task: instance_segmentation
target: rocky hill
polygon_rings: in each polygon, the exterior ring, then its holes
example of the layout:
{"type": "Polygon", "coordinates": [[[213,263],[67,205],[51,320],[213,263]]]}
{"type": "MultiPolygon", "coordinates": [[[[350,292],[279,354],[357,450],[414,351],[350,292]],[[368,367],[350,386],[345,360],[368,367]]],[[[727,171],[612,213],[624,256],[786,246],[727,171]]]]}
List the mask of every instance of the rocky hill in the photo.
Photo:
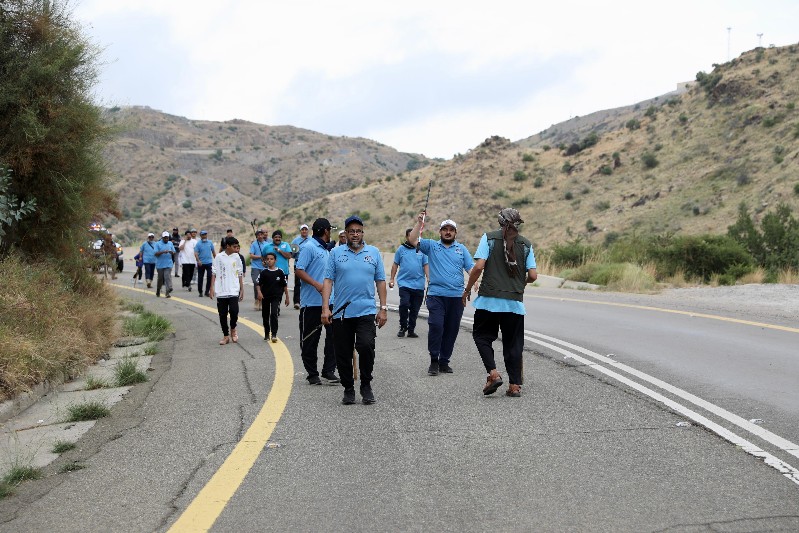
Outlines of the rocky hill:
{"type": "Polygon", "coordinates": [[[170,115],[143,106],[108,109],[107,118],[121,132],[106,151],[106,158],[116,178],[114,186],[119,196],[120,220],[105,221],[122,241],[135,242],[149,231],[159,231],[177,226],[182,230],[190,226],[203,227],[216,234],[231,226],[238,232],[251,232],[249,222],[256,218],[261,225],[276,227],[286,211],[313,199],[324,198],[337,192],[367,185],[377,178],[424,166],[431,162],[422,156],[402,153],[372,140],[330,136],[289,126],[267,126],[239,120],[220,122],[193,120],[170,115]]]}
{"type": "Polygon", "coordinates": [[[259,211],[269,228],[293,229],[322,215],[340,224],[346,216],[358,211],[367,219],[367,241],[387,249],[394,248],[424,203],[428,182],[434,181],[428,210],[433,221],[452,218],[460,223],[459,238],[472,248],[483,231],[493,228],[497,211],[503,206],[517,206],[526,222],[525,234],[541,247],[579,237],[595,242],[623,233],[724,232],[743,201],[758,215],[784,201],[799,212],[799,112],[795,109],[799,88],[799,46],[753,50],[696,78],[685,90],[634,105],[570,120],[517,142],[493,136],[467,153],[446,161],[431,161],[361,139],[342,139],[287,127],[278,128],[241,122],[219,123],[190,121],[145,110],[124,110],[141,121],[135,135],[128,133],[109,152],[110,160],[122,177],[120,188],[123,207],[141,229],[170,220],[190,220],[194,225],[223,224],[231,219],[246,221],[259,211]],[[180,208],[189,199],[191,209],[180,208]]]}

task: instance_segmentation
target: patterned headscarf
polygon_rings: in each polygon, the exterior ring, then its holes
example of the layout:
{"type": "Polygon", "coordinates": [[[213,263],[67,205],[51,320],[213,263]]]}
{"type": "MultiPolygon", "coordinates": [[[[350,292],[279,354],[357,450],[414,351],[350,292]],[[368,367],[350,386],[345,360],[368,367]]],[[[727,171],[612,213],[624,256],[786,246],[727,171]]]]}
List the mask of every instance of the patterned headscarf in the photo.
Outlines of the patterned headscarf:
{"type": "Polygon", "coordinates": [[[524,223],[517,209],[511,208],[505,208],[500,211],[498,215],[498,221],[503,231],[504,251],[505,262],[509,276],[514,277],[520,273],[517,267],[516,251],[514,246],[515,240],[519,233],[519,225],[524,223]]]}

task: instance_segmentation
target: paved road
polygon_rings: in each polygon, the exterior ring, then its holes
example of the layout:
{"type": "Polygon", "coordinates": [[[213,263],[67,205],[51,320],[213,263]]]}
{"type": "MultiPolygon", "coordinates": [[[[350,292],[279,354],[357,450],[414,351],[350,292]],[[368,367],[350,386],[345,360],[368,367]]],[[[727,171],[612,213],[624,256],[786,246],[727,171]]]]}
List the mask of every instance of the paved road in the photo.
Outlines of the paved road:
{"type": "MultiPolygon", "coordinates": [[[[640,388],[640,376],[625,384],[606,372],[630,375],[612,364],[577,359],[587,354],[549,340],[551,348],[528,342],[522,399],[481,396],[484,373],[465,324],[456,346],[453,375],[426,376],[425,321],[421,321],[421,339],[397,339],[395,313],[379,336],[375,378],[376,406],[342,406],[340,386],[306,386],[298,349],[296,310],[283,311],[279,345],[264,344],[260,333],[242,326],[240,344],[218,347],[219,330],[211,300],[178,291],[171,300],[155,299],[151,293],[119,291],[172,320],[176,332],[153,361],[152,390],[124,402],[83,441],[74,455],[84,454],[89,468],[22,485],[19,496],[0,502],[1,531],[165,531],[179,521],[202,520],[216,502],[221,510],[211,521],[214,531],[514,531],[733,531],[799,530],[799,485],[753,454],[691,420],[684,406],[766,449],[768,443],[663,389],[669,406],[640,388]],[[233,473],[213,477],[230,455],[236,459],[233,473]],[[197,510],[191,503],[207,487],[208,504],[197,510]],[[249,470],[240,453],[259,446],[249,470]]],[[[605,308],[582,317],[578,308],[556,310],[535,299],[528,325],[531,340],[538,331],[617,359],[687,388],[686,375],[699,385],[692,393],[714,392],[716,402],[728,391],[731,399],[724,407],[735,410],[746,397],[733,382],[728,390],[683,365],[692,361],[669,363],[669,350],[648,344],[636,311],[613,318],[605,308]],[[622,326],[598,335],[609,324],[622,326]]],[[[658,345],[683,339],[665,327],[651,332],[658,345]]],[[[716,340],[699,345],[699,334],[677,349],[696,347],[694,359],[716,340]]],[[[771,446],[767,452],[787,464],[799,461],[771,446]]],[[[713,336],[730,336],[739,326],[731,325],[713,336]]],[[[766,394],[760,405],[779,412],[766,394]]],[[[245,310],[244,315],[260,322],[259,313],[245,310]]]]}

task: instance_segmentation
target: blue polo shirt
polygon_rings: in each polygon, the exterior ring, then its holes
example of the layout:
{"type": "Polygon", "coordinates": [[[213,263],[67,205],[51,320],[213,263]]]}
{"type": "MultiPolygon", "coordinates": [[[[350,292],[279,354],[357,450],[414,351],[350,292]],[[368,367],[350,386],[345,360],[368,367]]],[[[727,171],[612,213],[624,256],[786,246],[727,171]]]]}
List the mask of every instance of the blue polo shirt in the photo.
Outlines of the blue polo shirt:
{"type": "Polygon", "coordinates": [[[159,255],[155,259],[156,267],[157,269],[168,268],[172,268],[174,264],[173,262],[172,255],[175,251],[175,247],[171,241],[164,242],[160,240],[155,243],[155,253],[164,250],[171,252],[159,255]]]}
{"type": "Polygon", "coordinates": [[[287,276],[289,273],[289,260],[280,254],[277,250],[281,250],[285,252],[291,252],[291,246],[286,242],[281,242],[279,246],[275,246],[274,242],[271,242],[264,247],[264,254],[271,252],[275,253],[276,257],[276,266],[282,270],[287,276]]]}
{"type": "Polygon", "coordinates": [[[399,266],[398,274],[396,279],[398,286],[406,288],[420,290],[424,290],[425,284],[424,265],[428,264],[428,260],[427,255],[420,253],[414,248],[409,248],[401,245],[396,251],[393,262],[399,266]]]}
{"type": "Polygon", "coordinates": [[[155,255],[156,248],[155,248],[157,241],[145,241],[140,248],[142,255],[142,259],[143,263],[148,264],[152,264],[156,263],[156,259],[155,255]]]}
{"type": "Polygon", "coordinates": [[[200,239],[195,246],[195,253],[197,253],[200,263],[204,265],[208,264],[212,264],[213,260],[214,244],[208,239],[204,240],[200,239]]]}
{"type": "Polygon", "coordinates": [[[461,297],[465,289],[463,271],[470,271],[474,263],[467,248],[456,240],[448,248],[440,240],[436,241],[429,239],[420,239],[420,250],[428,256],[429,266],[429,277],[428,296],[461,297]]]}
{"type": "Polygon", "coordinates": [[[339,303],[350,302],[343,316],[352,318],[362,316],[376,314],[375,293],[375,281],[385,281],[385,273],[381,253],[375,246],[365,245],[356,253],[348,246],[338,246],[331,251],[327,264],[325,278],[333,281],[336,292],[336,298],[339,303]]]}
{"type": "MultiPolygon", "coordinates": [[[[474,308],[493,312],[508,312],[522,315],[526,315],[525,307],[523,302],[501,298],[478,295],[473,302],[474,308]]],[[[474,259],[488,259],[490,252],[486,234],[483,234],[477,248],[474,259]]],[[[534,252],[531,248],[525,260],[525,271],[536,267],[534,252]]]]}
{"type": "Polygon", "coordinates": [[[254,255],[262,256],[262,249],[264,254],[267,250],[267,244],[265,241],[259,243],[257,240],[252,243],[249,251],[251,258],[251,263],[250,265],[251,269],[263,270],[265,267],[262,259],[257,259],[251,257],[254,255]]]}
{"type": "MultiPolygon", "coordinates": [[[[328,250],[321,245],[316,239],[310,238],[301,246],[295,265],[295,270],[303,270],[312,278],[320,283],[324,282],[325,273],[329,254],[328,250]]],[[[300,303],[301,307],[314,307],[323,305],[321,295],[314,287],[307,283],[302,283],[300,289],[300,303]]]]}

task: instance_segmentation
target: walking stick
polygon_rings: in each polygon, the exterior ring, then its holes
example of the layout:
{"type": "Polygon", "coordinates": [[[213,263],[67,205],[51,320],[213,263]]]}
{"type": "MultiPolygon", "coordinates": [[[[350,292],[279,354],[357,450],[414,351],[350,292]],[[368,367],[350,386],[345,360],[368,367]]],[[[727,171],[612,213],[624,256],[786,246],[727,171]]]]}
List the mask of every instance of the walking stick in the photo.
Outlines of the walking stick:
{"type": "Polygon", "coordinates": [[[419,241],[417,241],[416,249],[418,254],[420,251],[420,240],[421,240],[425,222],[427,209],[429,204],[430,193],[433,181],[431,180],[429,183],[426,197],[425,206],[423,212],[423,218],[420,230],[419,237],[419,241]]]}
{"type": "MultiPolygon", "coordinates": [[[[336,316],[338,314],[343,312],[352,301],[347,301],[341,306],[332,313],[331,318],[336,316]]],[[[303,336],[302,342],[304,342],[322,328],[324,324],[320,324],[316,327],[304,337],[303,336]]]]}
{"type": "Polygon", "coordinates": [[[357,354],[356,350],[353,350],[353,377],[354,381],[358,381],[358,375],[357,358],[357,354]]]}

